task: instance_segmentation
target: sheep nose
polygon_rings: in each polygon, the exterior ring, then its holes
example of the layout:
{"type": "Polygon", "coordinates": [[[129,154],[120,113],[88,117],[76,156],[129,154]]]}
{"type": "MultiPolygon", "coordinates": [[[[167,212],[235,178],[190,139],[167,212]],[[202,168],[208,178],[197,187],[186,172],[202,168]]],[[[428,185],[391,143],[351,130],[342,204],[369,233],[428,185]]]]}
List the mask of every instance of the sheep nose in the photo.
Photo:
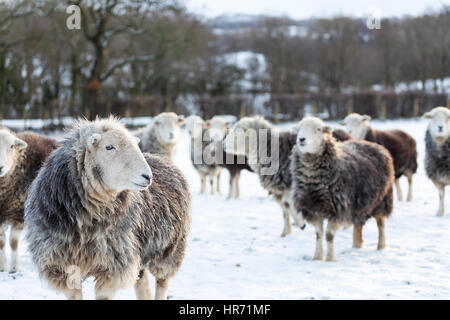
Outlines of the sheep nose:
{"type": "Polygon", "coordinates": [[[174,134],[172,133],[170,133],[169,136],[170,139],[173,139],[174,138],[174,134]]]}
{"type": "Polygon", "coordinates": [[[443,130],[443,126],[438,126],[439,133],[440,132],[444,131],[443,130]]]}
{"type": "Polygon", "coordinates": [[[142,174],[142,177],[148,181],[148,183],[150,183],[152,179],[152,175],[144,174],[142,174]]]}
{"type": "Polygon", "coordinates": [[[299,138],[299,142],[302,143],[304,143],[306,140],[306,138],[299,138]]]}

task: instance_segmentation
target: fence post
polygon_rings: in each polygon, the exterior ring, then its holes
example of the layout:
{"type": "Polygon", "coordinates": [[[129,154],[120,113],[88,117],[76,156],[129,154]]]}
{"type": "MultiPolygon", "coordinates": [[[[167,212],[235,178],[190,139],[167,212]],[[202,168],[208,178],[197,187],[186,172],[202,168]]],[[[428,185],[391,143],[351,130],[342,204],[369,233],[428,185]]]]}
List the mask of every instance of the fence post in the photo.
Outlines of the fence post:
{"type": "Polygon", "coordinates": [[[48,121],[49,119],[49,112],[47,109],[44,113],[44,130],[46,135],[48,133],[49,125],[48,121]]]}
{"type": "Polygon", "coordinates": [[[240,118],[242,118],[246,116],[246,109],[244,103],[241,103],[240,112],[240,118]]]}
{"type": "Polygon", "coordinates": [[[312,113],[312,116],[316,116],[317,114],[317,105],[315,104],[312,105],[312,111],[311,109],[312,113]]]}
{"type": "Polygon", "coordinates": [[[23,110],[23,115],[24,127],[24,131],[28,130],[27,129],[27,111],[25,107],[23,110]]]}
{"type": "Polygon", "coordinates": [[[274,123],[276,124],[278,123],[278,119],[280,110],[280,107],[279,102],[276,102],[274,108],[274,123]]]}
{"type": "Polygon", "coordinates": [[[414,100],[414,104],[413,113],[414,111],[413,117],[418,119],[420,110],[419,106],[419,102],[417,98],[414,100]]]}
{"type": "Polygon", "coordinates": [[[387,118],[387,106],[386,102],[382,102],[381,109],[381,118],[382,120],[386,120],[387,118]]]}
{"type": "Polygon", "coordinates": [[[450,98],[448,98],[446,104],[448,109],[449,108],[450,110],[450,98]]]}
{"type": "Polygon", "coordinates": [[[354,108],[353,104],[353,100],[352,98],[349,102],[347,109],[347,115],[353,113],[353,106],[354,108]]]}
{"type": "Polygon", "coordinates": [[[3,114],[0,110],[0,125],[2,125],[3,118],[3,114]]]}

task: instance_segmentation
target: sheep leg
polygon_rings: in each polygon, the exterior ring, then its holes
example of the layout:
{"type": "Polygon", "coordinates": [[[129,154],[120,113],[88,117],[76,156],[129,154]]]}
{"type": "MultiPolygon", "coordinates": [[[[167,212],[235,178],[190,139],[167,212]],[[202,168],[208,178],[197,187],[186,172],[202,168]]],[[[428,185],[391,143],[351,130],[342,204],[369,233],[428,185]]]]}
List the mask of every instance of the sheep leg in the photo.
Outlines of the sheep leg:
{"type": "Polygon", "coordinates": [[[283,215],[284,225],[281,237],[285,237],[286,236],[292,232],[292,227],[290,221],[290,214],[288,209],[286,209],[283,205],[283,215]]]}
{"type": "Polygon", "coordinates": [[[23,224],[13,224],[11,228],[10,235],[10,246],[12,251],[11,254],[11,260],[10,273],[14,273],[18,271],[19,267],[19,258],[18,247],[21,233],[23,229],[23,224]]]}
{"type": "Polygon", "coordinates": [[[233,177],[234,178],[231,174],[230,172],[229,187],[229,192],[227,198],[228,199],[232,199],[234,196],[235,191],[234,188],[234,181],[233,177]]]}
{"type": "Polygon", "coordinates": [[[381,250],[385,248],[386,247],[385,228],[385,218],[383,217],[376,217],[376,219],[378,230],[379,236],[378,241],[378,245],[377,250],[381,250]]]}
{"type": "Polygon", "coordinates": [[[220,171],[217,175],[216,179],[217,179],[216,189],[217,193],[219,193],[220,195],[221,191],[221,186],[220,181],[221,173],[220,171]]]}
{"type": "Polygon", "coordinates": [[[363,245],[363,235],[362,230],[363,232],[363,226],[361,225],[354,225],[353,228],[353,248],[361,249],[363,245]]]}
{"type": "Polygon", "coordinates": [[[331,221],[328,221],[326,233],[327,249],[327,254],[326,261],[337,261],[337,259],[334,244],[334,237],[336,232],[339,227],[340,226],[336,223],[331,221]]]}
{"type": "Polygon", "coordinates": [[[403,201],[403,196],[401,188],[399,181],[399,179],[395,179],[395,183],[397,194],[398,201],[403,201]]]}
{"type": "Polygon", "coordinates": [[[445,212],[444,206],[445,194],[445,187],[444,185],[438,184],[437,186],[439,193],[439,199],[440,199],[438,212],[437,215],[439,216],[443,216],[445,212]]]}
{"type": "Polygon", "coordinates": [[[238,172],[235,177],[234,179],[235,189],[235,197],[236,199],[240,198],[240,188],[239,184],[240,176],[240,172],[238,172]]]}
{"type": "Polygon", "coordinates": [[[83,290],[77,289],[71,289],[73,290],[68,290],[64,292],[65,295],[68,300],[83,300],[82,291],[83,290]]]}
{"type": "Polygon", "coordinates": [[[210,177],[210,181],[211,195],[214,195],[215,194],[214,183],[214,176],[212,177],[210,177]]]}
{"type": "Polygon", "coordinates": [[[167,296],[168,290],[169,279],[157,279],[156,284],[155,300],[167,300],[167,296]]]}
{"type": "Polygon", "coordinates": [[[316,230],[316,244],[315,253],[313,259],[314,260],[323,260],[323,246],[322,242],[323,234],[323,220],[319,220],[313,223],[312,223],[316,230]]]}
{"type": "Polygon", "coordinates": [[[141,270],[139,278],[134,286],[137,299],[140,300],[152,300],[152,296],[150,288],[150,283],[148,273],[146,269],[142,269],[144,270],[141,270]]]}
{"type": "Polygon", "coordinates": [[[203,175],[201,177],[201,194],[206,194],[206,177],[207,176],[203,175]]]}
{"type": "Polygon", "coordinates": [[[412,189],[413,181],[413,173],[411,172],[406,172],[405,174],[408,180],[408,192],[407,201],[410,202],[413,200],[413,193],[412,189]]]}
{"type": "Polygon", "coordinates": [[[0,272],[2,272],[6,270],[7,260],[5,252],[6,236],[5,231],[5,227],[2,225],[0,225],[0,272]]]}

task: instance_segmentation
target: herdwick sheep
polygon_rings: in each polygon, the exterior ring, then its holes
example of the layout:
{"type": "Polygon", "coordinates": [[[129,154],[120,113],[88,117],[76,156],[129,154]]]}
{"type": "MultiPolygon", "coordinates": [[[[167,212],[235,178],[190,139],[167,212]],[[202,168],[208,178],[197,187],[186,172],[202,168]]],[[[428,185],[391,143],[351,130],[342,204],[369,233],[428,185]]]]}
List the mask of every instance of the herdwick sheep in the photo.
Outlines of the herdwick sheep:
{"type": "Polygon", "coordinates": [[[429,177],[438,189],[440,201],[439,208],[437,215],[440,216],[444,215],[445,209],[444,210],[445,187],[450,184],[450,109],[443,107],[438,107],[425,114],[425,118],[431,119],[426,132],[425,143],[426,141],[426,148],[425,167],[427,176],[429,177]]]}
{"type": "Polygon", "coordinates": [[[169,280],[174,276],[183,260],[191,217],[191,198],[188,185],[181,172],[171,164],[170,160],[149,154],[142,154],[138,146],[138,140],[115,118],[91,121],[79,120],[70,131],[59,149],[52,153],[34,181],[25,205],[26,237],[33,262],[37,266],[40,276],[48,282],[50,286],[66,295],[69,299],[82,299],[81,283],[88,276],[95,277],[96,299],[112,299],[116,291],[134,285],[138,299],[151,299],[147,269],[156,277],[156,299],[166,299],[169,280]]]}
{"type": "Polygon", "coordinates": [[[228,199],[236,199],[240,197],[240,193],[239,180],[242,169],[243,170],[253,171],[248,164],[248,161],[246,157],[242,155],[237,155],[226,153],[223,147],[223,142],[230,128],[231,122],[219,116],[216,116],[209,120],[208,120],[210,136],[213,141],[216,154],[222,155],[219,165],[229,171],[229,190],[228,199]]]}
{"type": "Polygon", "coordinates": [[[201,194],[205,194],[206,192],[207,179],[209,178],[211,189],[211,194],[214,195],[216,191],[220,193],[220,179],[222,167],[217,164],[215,160],[214,147],[209,136],[208,129],[210,125],[198,116],[193,115],[186,118],[185,125],[191,138],[190,152],[192,163],[201,178],[201,194]],[[208,156],[209,154],[211,158],[209,161],[205,161],[205,156],[208,156]],[[216,189],[214,189],[214,182],[216,179],[216,189]]]}
{"type": "Polygon", "coordinates": [[[403,175],[407,176],[409,187],[407,201],[412,201],[413,197],[412,184],[413,176],[417,170],[417,160],[416,141],[406,132],[399,130],[376,130],[371,127],[369,122],[372,117],[365,115],[361,115],[353,113],[347,116],[342,124],[346,125],[351,135],[356,139],[364,140],[380,144],[389,150],[394,161],[395,177],[395,184],[397,192],[397,196],[399,201],[403,200],[402,192],[399,181],[399,178],[403,175]]]}
{"type": "MultiPolygon", "coordinates": [[[[295,143],[295,134],[291,131],[280,131],[262,117],[257,116],[253,117],[244,117],[237,122],[225,139],[225,151],[233,154],[246,156],[252,169],[259,177],[261,185],[272,195],[277,203],[281,206],[283,213],[284,225],[281,237],[290,234],[292,230],[290,221],[291,209],[289,201],[290,194],[291,178],[289,167],[291,151],[295,143]]],[[[304,224],[299,226],[303,228],[304,224]]]]}
{"type": "Polygon", "coordinates": [[[0,213],[0,271],[5,271],[7,261],[4,249],[6,241],[6,229],[11,225],[10,237],[9,241],[11,249],[11,262],[9,270],[12,274],[19,269],[19,261],[18,248],[20,237],[24,222],[24,204],[30,186],[43,163],[48,156],[57,146],[56,141],[33,133],[27,132],[16,134],[6,128],[0,128],[0,204],[1,208],[0,213]]]}
{"type": "Polygon", "coordinates": [[[393,162],[389,153],[384,147],[377,144],[353,139],[345,142],[338,142],[329,134],[330,130],[319,118],[304,118],[299,125],[296,145],[293,152],[291,170],[293,178],[291,202],[298,216],[314,226],[316,230],[316,247],[314,260],[323,260],[322,238],[323,234],[323,220],[328,219],[326,234],[326,239],[328,247],[326,261],[336,261],[336,255],[334,247],[334,236],[339,227],[354,224],[353,247],[362,248],[362,228],[366,221],[372,217],[376,219],[379,231],[378,249],[383,249],[385,245],[385,233],[384,228],[385,218],[389,216],[393,209],[392,186],[394,178],[393,162]]]}
{"type": "MultiPolygon", "coordinates": [[[[283,212],[284,225],[281,237],[284,237],[292,232],[290,220],[290,216],[293,216],[297,225],[303,229],[305,225],[302,219],[296,220],[297,215],[293,212],[290,202],[291,182],[290,161],[292,150],[295,145],[296,138],[296,134],[293,130],[281,131],[276,128],[270,123],[262,117],[258,116],[252,117],[245,117],[236,123],[231,131],[224,140],[225,151],[233,154],[246,156],[250,167],[259,176],[261,184],[269,193],[281,207],[283,212]]],[[[343,139],[349,139],[350,136],[342,132],[342,129],[335,132],[343,139]]]]}
{"type": "Polygon", "coordinates": [[[164,156],[172,160],[174,159],[176,151],[176,146],[179,138],[180,126],[184,123],[184,118],[182,115],[178,116],[172,112],[158,114],[149,125],[141,129],[135,133],[135,136],[139,138],[141,142],[140,142],[139,146],[142,152],[147,152],[152,154],[164,156]]]}

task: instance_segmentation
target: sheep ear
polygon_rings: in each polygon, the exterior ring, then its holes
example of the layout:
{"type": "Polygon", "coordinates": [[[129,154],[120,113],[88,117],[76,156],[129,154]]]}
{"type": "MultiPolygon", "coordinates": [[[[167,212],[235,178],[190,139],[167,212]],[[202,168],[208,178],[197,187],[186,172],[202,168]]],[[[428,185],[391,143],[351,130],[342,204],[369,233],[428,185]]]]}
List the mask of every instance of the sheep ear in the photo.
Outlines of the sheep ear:
{"type": "Polygon", "coordinates": [[[226,121],[225,124],[226,128],[229,129],[230,129],[230,128],[232,124],[230,121],[226,121]]]}
{"type": "Polygon", "coordinates": [[[160,121],[159,120],[155,120],[154,123],[154,125],[160,125],[160,121]]]}
{"type": "Polygon", "coordinates": [[[95,133],[91,135],[88,140],[89,146],[97,146],[99,143],[101,139],[101,135],[97,133],[95,133]]]}
{"type": "Polygon", "coordinates": [[[364,115],[363,117],[363,121],[370,121],[371,119],[372,118],[368,115],[364,115]]]}
{"type": "Polygon", "coordinates": [[[329,126],[324,126],[322,130],[323,130],[324,133],[331,133],[333,129],[329,126]]]}
{"type": "Polygon", "coordinates": [[[431,119],[432,117],[432,113],[430,112],[426,112],[423,116],[423,118],[427,119],[431,119]]]}
{"type": "Polygon", "coordinates": [[[300,124],[298,123],[294,125],[292,129],[296,132],[298,132],[300,128],[300,124]]]}
{"type": "Polygon", "coordinates": [[[178,118],[178,122],[180,125],[184,124],[185,120],[184,116],[183,115],[179,115],[178,118]]]}
{"type": "Polygon", "coordinates": [[[138,145],[141,141],[141,139],[137,137],[135,137],[137,143],[138,145]]]}
{"type": "Polygon", "coordinates": [[[14,144],[15,142],[15,146],[18,147],[19,151],[21,149],[23,149],[27,148],[28,144],[24,141],[20,139],[16,138],[14,144]]]}
{"type": "Polygon", "coordinates": [[[206,129],[210,128],[210,121],[209,120],[205,122],[205,128],[208,128],[206,129]]]}

